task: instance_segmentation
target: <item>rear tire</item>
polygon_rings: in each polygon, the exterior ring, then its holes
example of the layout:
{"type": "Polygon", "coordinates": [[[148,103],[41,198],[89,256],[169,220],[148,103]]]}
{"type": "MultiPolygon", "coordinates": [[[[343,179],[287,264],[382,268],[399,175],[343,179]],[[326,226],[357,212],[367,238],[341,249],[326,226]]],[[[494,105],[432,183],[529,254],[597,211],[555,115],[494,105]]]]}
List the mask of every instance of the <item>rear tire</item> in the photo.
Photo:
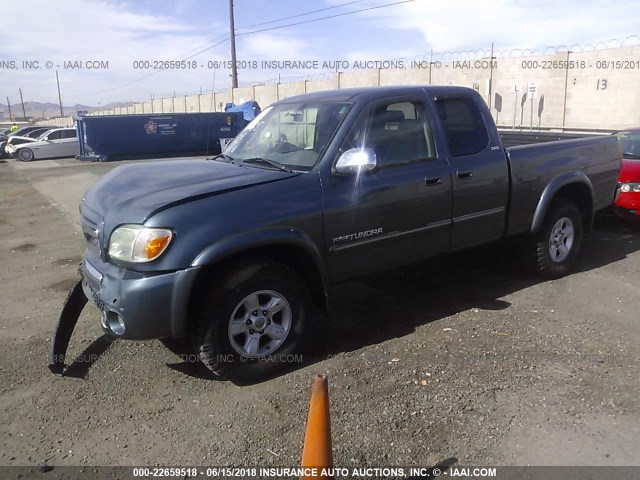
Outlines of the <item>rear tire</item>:
{"type": "Polygon", "coordinates": [[[17,156],[20,161],[24,162],[28,162],[34,159],[34,154],[32,150],[27,148],[24,148],[20,149],[17,156]]]}
{"type": "Polygon", "coordinates": [[[583,225],[581,213],[574,202],[563,199],[558,199],[552,203],[548,210],[541,228],[537,235],[531,238],[525,248],[525,259],[527,268],[533,273],[542,277],[550,279],[558,278],[567,274],[575,264],[580,251],[583,239],[583,225]]]}
{"type": "Polygon", "coordinates": [[[296,354],[302,345],[310,305],[308,292],[301,277],[288,266],[265,259],[237,263],[224,277],[215,281],[204,291],[190,334],[192,345],[206,367],[219,377],[245,382],[267,379],[299,358],[296,354]]]}

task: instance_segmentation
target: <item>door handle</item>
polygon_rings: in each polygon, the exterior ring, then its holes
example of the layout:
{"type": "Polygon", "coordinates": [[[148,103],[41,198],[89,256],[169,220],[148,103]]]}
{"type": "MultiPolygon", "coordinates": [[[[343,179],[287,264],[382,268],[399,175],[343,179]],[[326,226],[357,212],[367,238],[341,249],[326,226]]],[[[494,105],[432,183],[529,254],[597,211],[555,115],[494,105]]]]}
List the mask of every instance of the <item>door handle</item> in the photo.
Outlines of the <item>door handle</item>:
{"type": "Polygon", "coordinates": [[[428,186],[433,186],[442,184],[442,178],[440,177],[436,177],[432,178],[425,178],[425,185],[428,186]]]}
{"type": "Polygon", "coordinates": [[[459,179],[464,178],[468,178],[472,177],[472,171],[457,171],[457,176],[459,179]]]}

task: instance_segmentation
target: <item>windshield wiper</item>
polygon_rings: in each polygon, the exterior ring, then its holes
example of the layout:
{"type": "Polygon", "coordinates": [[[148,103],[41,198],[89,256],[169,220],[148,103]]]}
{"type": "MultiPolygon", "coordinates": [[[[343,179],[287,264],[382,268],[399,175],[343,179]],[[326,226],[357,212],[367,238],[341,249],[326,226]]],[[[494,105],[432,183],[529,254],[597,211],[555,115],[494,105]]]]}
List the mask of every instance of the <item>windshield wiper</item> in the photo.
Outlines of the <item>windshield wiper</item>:
{"type": "Polygon", "coordinates": [[[282,171],[293,172],[290,168],[288,168],[284,165],[274,160],[258,157],[252,157],[254,158],[243,159],[242,162],[245,163],[252,163],[265,164],[282,171]]]}
{"type": "Polygon", "coordinates": [[[629,152],[623,152],[623,157],[628,158],[636,159],[640,159],[640,154],[633,153],[629,152]]]}
{"type": "Polygon", "coordinates": [[[230,156],[223,153],[221,153],[211,158],[211,160],[221,161],[224,162],[229,163],[233,163],[234,161],[234,159],[230,156]]]}

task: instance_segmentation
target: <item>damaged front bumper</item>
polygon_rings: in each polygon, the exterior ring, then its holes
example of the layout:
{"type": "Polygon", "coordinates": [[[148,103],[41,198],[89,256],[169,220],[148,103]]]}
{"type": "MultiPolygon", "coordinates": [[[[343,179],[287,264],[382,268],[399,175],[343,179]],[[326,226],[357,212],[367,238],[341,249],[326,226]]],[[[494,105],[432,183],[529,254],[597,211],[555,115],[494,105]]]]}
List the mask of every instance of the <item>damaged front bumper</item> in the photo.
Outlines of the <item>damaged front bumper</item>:
{"type": "Polygon", "coordinates": [[[99,256],[94,256],[87,252],[80,267],[81,279],[70,293],[61,313],[51,346],[49,368],[55,373],[63,373],[66,352],[72,332],[83,309],[90,298],[101,312],[101,327],[111,337],[134,340],[183,337],[186,333],[186,322],[191,291],[200,267],[193,267],[178,271],[145,273],[138,272],[102,261],[99,256]]]}
{"type": "Polygon", "coordinates": [[[183,289],[184,285],[192,286],[189,280],[197,273],[197,268],[169,272],[151,273],[141,273],[101,261],[99,258],[85,257],[81,266],[83,277],[82,285],[85,295],[95,303],[102,313],[101,323],[104,330],[118,338],[140,340],[180,336],[184,335],[183,323],[187,305],[186,300],[190,292],[183,289]]]}
{"type": "Polygon", "coordinates": [[[82,282],[79,281],[70,292],[66,300],[56,326],[55,333],[50,345],[49,360],[49,369],[56,374],[62,374],[64,370],[66,353],[70,339],[78,319],[88,300],[84,293],[82,286],[82,282]]]}

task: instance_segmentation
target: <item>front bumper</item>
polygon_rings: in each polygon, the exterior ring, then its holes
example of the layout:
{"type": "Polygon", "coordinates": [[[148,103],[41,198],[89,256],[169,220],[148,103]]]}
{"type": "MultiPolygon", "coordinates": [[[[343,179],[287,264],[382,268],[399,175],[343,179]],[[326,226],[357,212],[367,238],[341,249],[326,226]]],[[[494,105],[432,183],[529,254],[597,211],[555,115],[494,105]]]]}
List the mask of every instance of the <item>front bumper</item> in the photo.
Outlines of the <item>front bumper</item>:
{"type": "Polygon", "coordinates": [[[636,218],[640,219],[640,192],[621,192],[617,198],[614,205],[614,211],[621,216],[625,218],[636,218]]]}
{"type": "Polygon", "coordinates": [[[83,290],[88,299],[92,300],[102,312],[101,324],[106,333],[119,338],[138,340],[173,337],[183,337],[186,333],[186,324],[189,298],[199,267],[193,267],[182,270],[150,274],[137,272],[105,262],[99,256],[91,255],[88,250],[81,264],[83,290]]]}

